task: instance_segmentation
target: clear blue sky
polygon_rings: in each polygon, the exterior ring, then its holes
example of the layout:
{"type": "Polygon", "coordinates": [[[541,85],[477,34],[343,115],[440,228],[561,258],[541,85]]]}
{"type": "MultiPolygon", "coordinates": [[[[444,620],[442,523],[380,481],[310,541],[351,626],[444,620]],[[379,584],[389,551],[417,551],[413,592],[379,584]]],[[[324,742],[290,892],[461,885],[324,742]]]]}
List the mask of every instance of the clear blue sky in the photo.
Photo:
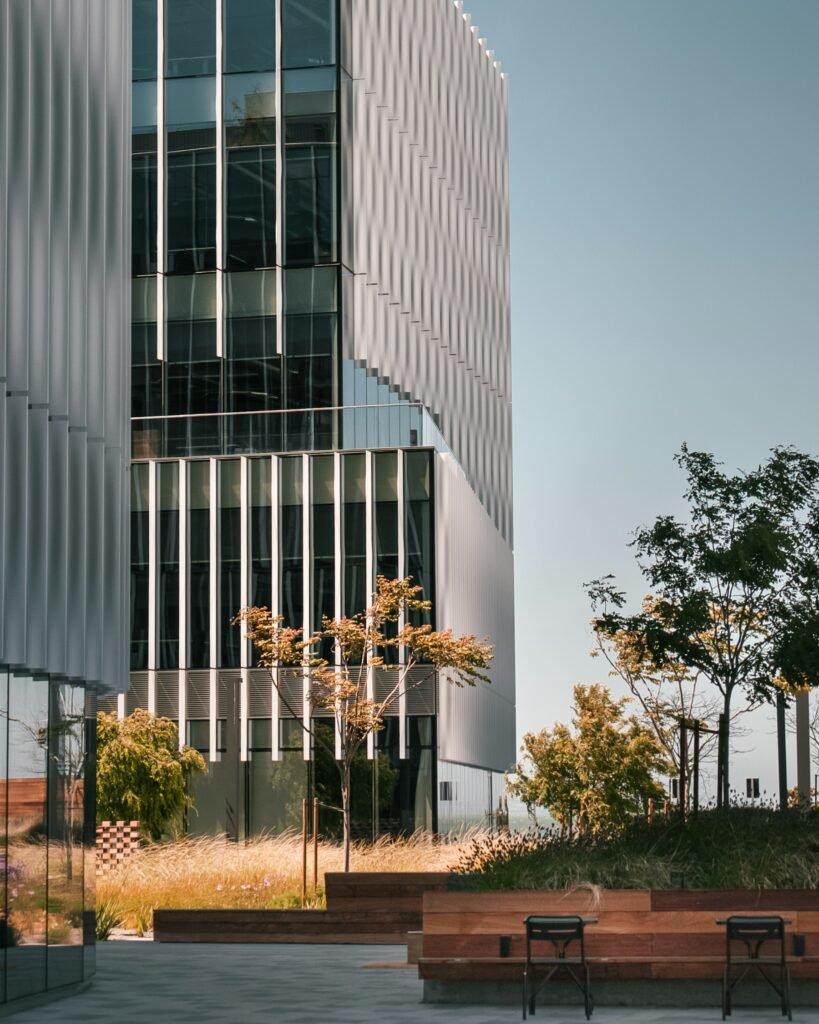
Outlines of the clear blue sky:
{"type": "Polygon", "coordinates": [[[755,466],[775,444],[792,444],[819,455],[819,0],[466,0],[465,5],[510,77],[518,703],[519,733],[566,718],[572,683],[599,680],[604,669],[590,658],[589,611],[582,582],[606,572],[616,573],[636,602],[644,591],[627,546],[631,530],[659,514],[681,512],[682,479],[671,459],[681,442],[717,453],[731,468],[755,466]]]}

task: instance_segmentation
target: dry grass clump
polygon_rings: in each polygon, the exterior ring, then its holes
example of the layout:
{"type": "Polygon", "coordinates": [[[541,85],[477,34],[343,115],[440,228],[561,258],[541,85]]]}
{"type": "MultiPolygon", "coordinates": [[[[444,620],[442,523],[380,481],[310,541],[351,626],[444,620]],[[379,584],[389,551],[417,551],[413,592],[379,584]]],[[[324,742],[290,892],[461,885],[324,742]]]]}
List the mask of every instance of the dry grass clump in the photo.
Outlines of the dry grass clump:
{"type": "MultiPolygon", "coordinates": [[[[97,904],[117,908],[124,927],[143,932],[150,928],[154,908],[213,908],[258,909],[298,907],[300,902],[302,851],[300,836],[292,834],[258,837],[243,843],[232,843],[221,837],[190,838],[145,847],[118,869],[97,875],[97,904]]],[[[350,865],[353,871],[448,871],[461,855],[466,841],[447,843],[420,833],[405,839],[380,838],[376,843],[354,843],[350,865]]],[[[319,888],[314,895],[312,883],[312,846],[308,851],[308,906],[324,907],[324,873],[342,870],[342,852],[340,846],[321,841],[318,852],[319,888]]]]}

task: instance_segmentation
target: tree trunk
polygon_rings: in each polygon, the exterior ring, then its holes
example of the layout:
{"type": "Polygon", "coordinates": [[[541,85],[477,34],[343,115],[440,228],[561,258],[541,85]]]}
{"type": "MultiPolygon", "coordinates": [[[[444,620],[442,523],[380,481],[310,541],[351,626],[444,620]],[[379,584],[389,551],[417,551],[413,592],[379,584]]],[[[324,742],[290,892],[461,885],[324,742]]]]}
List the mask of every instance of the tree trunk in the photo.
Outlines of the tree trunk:
{"type": "Polygon", "coordinates": [[[721,749],[721,780],[722,807],[727,810],[730,806],[730,774],[729,770],[730,748],[730,713],[731,691],[729,688],[724,697],[723,715],[721,717],[720,729],[721,749]]]}
{"type": "Polygon", "coordinates": [[[345,762],[342,766],[341,775],[341,788],[343,831],[343,872],[350,872],[351,820],[350,795],[350,779],[351,769],[349,764],[345,762]]]}

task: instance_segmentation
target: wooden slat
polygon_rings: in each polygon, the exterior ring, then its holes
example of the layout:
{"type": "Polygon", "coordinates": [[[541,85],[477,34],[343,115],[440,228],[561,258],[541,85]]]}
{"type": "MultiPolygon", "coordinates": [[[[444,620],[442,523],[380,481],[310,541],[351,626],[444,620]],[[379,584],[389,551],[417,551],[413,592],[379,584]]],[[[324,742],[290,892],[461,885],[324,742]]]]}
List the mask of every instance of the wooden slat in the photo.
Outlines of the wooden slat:
{"type": "Polygon", "coordinates": [[[653,890],[650,894],[651,909],[661,911],[686,910],[706,910],[715,912],[722,916],[724,912],[749,913],[758,912],[771,913],[819,909],[819,890],[653,890]]]}
{"type": "Polygon", "coordinates": [[[601,890],[597,901],[594,894],[587,890],[534,891],[518,892],[438,892],[424,894],[424,912],[435,913],[491,912],[497,910],[516,913],[523,917],[529,914],[595,914],[600,911],[649,911],[651,907],[651,893],[647,890],[601,890]]]}

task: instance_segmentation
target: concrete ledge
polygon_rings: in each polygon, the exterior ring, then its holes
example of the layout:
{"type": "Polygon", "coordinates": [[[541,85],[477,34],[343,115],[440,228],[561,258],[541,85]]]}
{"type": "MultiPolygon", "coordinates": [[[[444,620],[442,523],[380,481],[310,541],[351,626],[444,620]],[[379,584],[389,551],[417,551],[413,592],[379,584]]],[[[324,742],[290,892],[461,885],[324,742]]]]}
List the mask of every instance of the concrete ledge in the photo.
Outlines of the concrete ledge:
{"type": "MultiPolygon", "coordinates": [[[[721,983],[710,980],[692,981],[665,979],[596,982],[592,971],[592,992],[595,1006],[684,1008],[721,1007],[721,983]]],[[[425,980],[423,984],[423,1002],[441,1004],[522,1006],[522,982],[516,984],[485,981],[451,981],[425,980]]],[[[763,984],[750,982],[736,988],[732,997],[733,1007],[779,1007],[779,1001],[773,990],[763,984]]],[[[557,981],[546,983],[538,994],[538,1005],[578,1005],[582,998],[570,982],[557,981]]],[[[792,1003],[794,1007],[819,1007],[819,981],[792,979],[792,1003]]]]}

